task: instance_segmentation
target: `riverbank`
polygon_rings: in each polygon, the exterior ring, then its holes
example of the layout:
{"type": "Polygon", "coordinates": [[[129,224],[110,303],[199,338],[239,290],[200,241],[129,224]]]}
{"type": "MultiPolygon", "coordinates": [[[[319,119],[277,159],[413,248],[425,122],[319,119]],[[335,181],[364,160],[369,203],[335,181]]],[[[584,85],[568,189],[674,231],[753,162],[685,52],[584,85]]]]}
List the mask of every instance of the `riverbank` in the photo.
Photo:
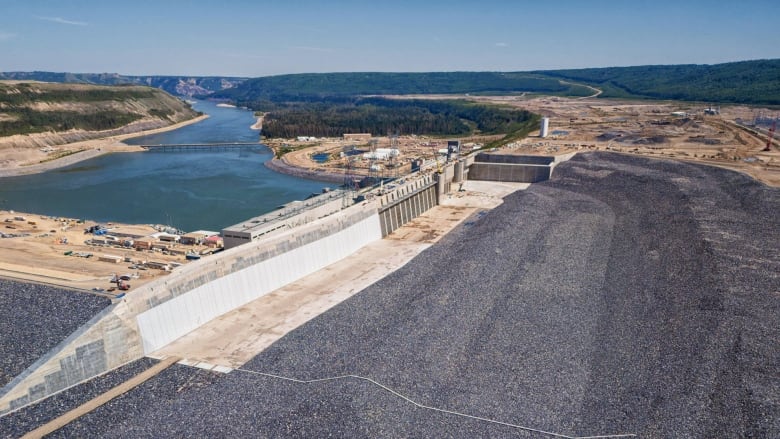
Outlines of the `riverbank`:
{"type": "Polygon", "coordinates": [[[251,127],[250,125],[250,129],[260,131],[258,130],[262,130],[263,122],[266,113],[263,113],[259,116],[257,116],[257,121],[251,127]]]}
{"type": "Polygon", "coordinates": [[[0,172],[0,178],[41,173],[67,166],[105,154],[117,152],[137,152],[145,150],[139,146],[129,145],[121,142],[128,139],[175,130],[185,126],[197,123],[210,117],[204,114],[195,118],[164,127],[124,134],[110,136],[103,138],[58,145],[57,148],[66,151],[74,151],[56,159],[41,161],[39,150],[31,150],[24,152],[18,152],[11,157],[6,159],[0,172]],[[36,159],[38,163],[30,163],[36,159]]]}
{"type": "Polygon", "coordinates": [[[309,169],[291,165],[279,159],[274,158],[264,163],[266,167],[276,172],[296,177],[311,179],[324,182],[343,184],[345,175],[328,172],[322,169],[309,169]]]}

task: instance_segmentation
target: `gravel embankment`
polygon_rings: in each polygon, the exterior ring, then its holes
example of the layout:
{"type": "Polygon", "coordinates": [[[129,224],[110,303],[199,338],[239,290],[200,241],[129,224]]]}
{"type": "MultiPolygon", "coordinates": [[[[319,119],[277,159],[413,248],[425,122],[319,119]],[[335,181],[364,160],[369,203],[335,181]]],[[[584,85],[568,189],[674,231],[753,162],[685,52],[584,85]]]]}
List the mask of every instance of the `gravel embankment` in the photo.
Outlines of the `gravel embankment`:
{"type": "Polygon", "coordinates": [[[110,299],[48,286],[0,279],[0,387],[4,386],[38,359],[111,303],[110,299]]]}
{"type": "MultiPolygon", "coordinates": [[[[587,153],[557,167],[554,179],[509,196],[501,207],[461,227],[401,269],[284,337],[243,368],[304,379],[353,374],[371,378],[423,404],[573,436],[634,433],[641,437],[780,437],[780,348],[780,190],[768,188],[742,175],[712,167],[603,153],[587,153]]],[[[238,371],[222,376],[177,366],[56,433],[56,437],[535,437],[546,437],[514,428],[418,408],[366,381],[348,380],[301,384],[238,371]]]]}
{"type": "Polygon", "coordinates": [[[40,402],[11,413],[0,418],[0,438],[11,438],[20,437],[86,402],[137,375],[157,363],[157,359],[143,358],[76,386],[72,387],[40,402]]]}

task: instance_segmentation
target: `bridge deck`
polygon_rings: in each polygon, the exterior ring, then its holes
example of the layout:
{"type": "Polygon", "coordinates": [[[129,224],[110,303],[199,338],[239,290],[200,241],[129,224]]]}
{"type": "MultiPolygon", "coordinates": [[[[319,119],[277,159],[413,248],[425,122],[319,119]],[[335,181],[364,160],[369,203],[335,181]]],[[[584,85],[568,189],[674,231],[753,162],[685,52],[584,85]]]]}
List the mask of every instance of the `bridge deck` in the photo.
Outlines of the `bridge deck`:
{"type": "Polygon", "coordinates": [[[235,149],[256,147],[265,145],[258,142],[226,142],[222,143],[195,143],[171,144],[138,145],[147,150],[162,151],[195,150],[218,150],[235,149]]]}

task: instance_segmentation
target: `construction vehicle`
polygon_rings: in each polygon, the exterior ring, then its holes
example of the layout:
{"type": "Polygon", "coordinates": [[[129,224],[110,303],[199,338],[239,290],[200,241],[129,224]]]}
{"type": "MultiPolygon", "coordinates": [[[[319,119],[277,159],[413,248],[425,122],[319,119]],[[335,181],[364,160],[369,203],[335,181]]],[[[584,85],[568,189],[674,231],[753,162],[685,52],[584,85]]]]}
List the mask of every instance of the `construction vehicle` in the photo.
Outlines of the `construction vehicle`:
{"type": "Polygon", "coordinates": [[[770,130],[769,130],[767,143],[765,148],[761,151],[770,151],[771,149],[772,144],[777,122],[777,119],[775,119],[770,130]]]}
{"type": "Polygon", "coordinates": [[[114,274],[109,283],[116,283],[116,289],[123,291],[126,291],[130,289],[130,285],[125,281],[130,279],[130,275],[124,275],[120,276],[116,274],[114,274]]]}

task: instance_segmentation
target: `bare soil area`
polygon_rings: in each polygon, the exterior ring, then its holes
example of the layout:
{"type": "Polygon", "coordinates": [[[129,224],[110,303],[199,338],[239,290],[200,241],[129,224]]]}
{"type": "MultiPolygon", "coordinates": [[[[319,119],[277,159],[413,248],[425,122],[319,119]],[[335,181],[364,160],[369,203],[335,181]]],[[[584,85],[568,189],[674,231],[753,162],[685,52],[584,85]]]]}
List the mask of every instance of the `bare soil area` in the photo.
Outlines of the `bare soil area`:
{"type": "MultiPolygon", "coordinates": [[[[187,262],[186,251],[199,252],[206,247],[174,244],[172,250],[177,253],[157,251],[140,251],[123,246],[119,243],[94,244],[91,240],[105,238],[85,233],[85,229],[98,224],[91,221],[81,222],[75,219],[60,218],[0,210],[0,276],[73,288],[92,290],[96,288],[106,290],[117,285],[109,282],[115,275],[129,275],[131,289],[165,275],[169,272],[145,267],[140,263],[149,262],[175,263],[182,264],[187,262]],[[99,260],[104,255],[117,257],[120,262],[108,262],[99,260]]],[[[130,225],[110,223],[107,226],[111,233],[146,236],[159,231],[149,225],[130,225]]]]}
{"type": "Polygon", "coordinates": [[[411,173],[412,161],[421,159],[432,165],[435,159],[442,163],[447,159],[442,151],[447,149],[447,140],[460,140],[465,153],[479,150],[485,144],[502,136],[479,136],[443,138],[410,135],[392,138],[385,136],[376,137],[369,141],[357,141],[340,138],[324,138],[313,140],[281,139],[270,139],[263,142],[277,152],[281,149],[290,150],[279,159],[285,166],[297,168],[312,175],[327,174],[338,176],[350,175],[360,177],[372,175],[379,177],[398,177],[411,173]],[[364,155],[380,149],[398,149],[400,155],[387,159],[372,159],[364,155]]]}
{"type": "Polygon", "coordinates": [[[508,149],[523,153],[561,153],[586,150],[606,150],[646,156],[670,158],[709,164],[743,172],[769,185],[780,186],[780,149],[777,144],[768,151],[762,151],[767,144],[766,127],[751,126],[756,116],[770,114],[771,110],[741,106],[711,107],[705,104],[676,102],[634,101],[591,99],[576,99],[545,97],[536,98],[488,97],[471,97],[475,100],[506,104],[530,110],[550,118],[550,135],[543,139],[538,137],[538,132],[520,142],[508,145],[508,149]],[[716,110],[716,114],[706,114],[708,109],[716,110]]]}

